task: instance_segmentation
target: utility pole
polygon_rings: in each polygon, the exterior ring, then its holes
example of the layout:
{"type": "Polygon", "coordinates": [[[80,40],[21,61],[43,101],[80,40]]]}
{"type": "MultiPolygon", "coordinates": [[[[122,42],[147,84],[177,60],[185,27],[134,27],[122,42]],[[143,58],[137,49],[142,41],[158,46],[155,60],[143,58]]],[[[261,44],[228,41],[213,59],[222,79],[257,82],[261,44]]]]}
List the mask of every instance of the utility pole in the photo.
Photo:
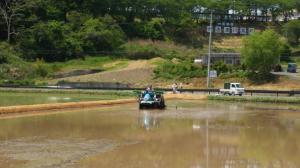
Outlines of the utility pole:
{"type": "Polygon", "coordinates": [[[235,0],[234,0],[233,5],[233,21],[235,24],[235,0]]]}
{"type": "Polygon", "coordinates": [[[208,53],[208,57],[207,72],[207,88],[211,87],[210,86],[210,67],[211,59],[210,61],[211,57],[211,50],[212,34],[213,29],[212,24],[212,16],[213,12],[211,10],[210,19],[210,27],[209,42],[208,53]]]}

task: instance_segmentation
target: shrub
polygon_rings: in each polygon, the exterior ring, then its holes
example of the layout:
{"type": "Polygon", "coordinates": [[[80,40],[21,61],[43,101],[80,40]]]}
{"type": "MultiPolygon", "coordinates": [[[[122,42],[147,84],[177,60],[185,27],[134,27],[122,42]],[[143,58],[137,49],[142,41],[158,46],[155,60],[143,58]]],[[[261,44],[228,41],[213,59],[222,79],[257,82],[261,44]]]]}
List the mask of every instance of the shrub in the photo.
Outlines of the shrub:
{"type": "Polygon", "coordinates": [[[300,32],[300,20],[292,20],[290,21],[284,25],[283,30],[284,33],[287,37],[289,43],[295,45],[299,44],[300,32]]]}
{"type": "Polygon", "coordinates": [[[217,61],[219,62],[214,63],[212,67],[213,69],[217,71],[218,74],[227,73],[227,72],[231,72],[233,69],[232,65],[228,65],[226,64],[222,61],[217,61]]]}
{"type": "Polygon", "coordinates": [[[172,63],[174,62],[167,61],[160,65],[154,70],[155,78],[172,79],[182,79],[200,77],[205,77],[207,74],[207,70],[205,69],[203,69],[195,65],[190,61],[186,61],[177,63],[172,63]]]}
{"type": "Polygon", "coordinates": [[[141,45],[137,43],[130,43],[123,46],[126,52],[127,58],[132,59],[148,59],[156,57],[161,57],[163,54],[161,50],[155,46],[153,45],[141,45]]]}
{"type": "Polygon", "coordinates": [[[9,86],[31,86],[35,85],[35,81],[31,79],[21,79],[17,80],[0,80],[0,85],[9,86]]]}
{"type": "Polygon", "coordinates": [[[218,76],[223,79],[238,78],[243,79],[247,77],[248,73],[246,71],[240,70],[235,70],[231,72],[222,73],[218,76]]]}
{"type": "Polygon", "coordinates": [[[49,69],[45,64],[43,59],[37,59],[35,63],[35,74],[38,76],[42,77],[46,77],[49,73],[49,69]]]}
{"type": "Polygon", "coordinates": [[[280,61],[288,62],[292,60],[291,59],[290,56],[291,58],[292,52],[290,46],[286,44],[284,44],[281,49],[280,52],[280,61]]]}
{"type": "Polygon", "coordinates": [[[131,41],[127,43],[120,48],[121,51],[126,53],[126,57],[132,59],[147,59],[157,57],[161,57],[167,59],[171,59],[176,58],[182,60],[190,58],[194,58],[197,54],[197,51],[194,49],[188,48],[184,46],[176,45],[174,43],[158,41],[144,40],[134,40],[136,41],[131,41]]]}
{"type": "Polygon", "coordinates": [[[0,64],[0,79],[7,80],[17,80],[30,79],[34,78],[35,74],[34,68],[28,63],[24,62],[17,64],[0,64]]]}
{"type": "Polygon", "coordinates": [[[16,62],[14,61],[21,60],[18,57],[19,53],[17,53],[15,49],[9,44],[5,42],[0,42],[0,64],[9,63],[16,62]]]}
{"type": "Polygon", "coordinates": [[[163,26],[165,22],[163,19],[155,18],[152,19],[152,20],[143,24],[139,24],[138,29],[138,36],[143,38],[155,40],[164,40],[165,36],[165,31],[163,27],[163,26]]]}
{"type": "Polygon", "coordinates": [[[15,49],[12,45],[10,45],[7,43],[2,42],[1,44],[0,42],[0,80],[4,81],[25,80],[23,79],[33,78],[34,76],[34,68],[28,63],[22,60],[19,56],[20,55],[15,49]]]}

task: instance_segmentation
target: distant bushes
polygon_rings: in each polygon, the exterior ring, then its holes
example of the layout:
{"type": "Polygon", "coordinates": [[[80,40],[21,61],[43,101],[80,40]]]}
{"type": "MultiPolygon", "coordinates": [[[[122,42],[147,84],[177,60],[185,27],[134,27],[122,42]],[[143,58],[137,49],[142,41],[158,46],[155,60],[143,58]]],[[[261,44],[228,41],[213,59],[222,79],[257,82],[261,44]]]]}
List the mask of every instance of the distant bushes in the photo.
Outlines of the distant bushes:
{"type": "Polygon", "coordinates": [[[216,96],[210,95],[209,97],[208,95],[208,100],[228,101],[241,102],[255,102],[272,103],[281,103],[296,104],[300,104],[300,99],[295,97],[274,97],[270,96],[268,97],[264,97],[252,96],[254,97],[248,96],[216,96]]]}
{"type": "Polygon", "coordinates": [[[290,21],[283,26],[283,34],[285,34],[285,36],[286,36],[289,43],[289,44],[293,45],[297,45],[299,44],[300,32],[300,20],[292,20],[290,21]]]}
{"type": "Polygon", "coordinates": [[[0,80],[22,80],[27,77],[32,76],[33,73],[32,72],[28,63],[25,62],[20,58],[19,57],[20,54],[15,50],[13,46],[8,44],[8,43],[3,42],[1,43],[0,44],[0,80]]]}
{"type": "Polygon", "coordinates": [[[280,61],[289,62],[291,61],[292,51],[289,45],[285,44],[284,44],[281,49],[280,52],[280,61]]]}
{"type": "MultiPolygon", "coordinates": [[[[194,47],[195,48],[202,48],[204,44],[205,37],[201,33],[198,28],[198,27],[202,25],[201,23],[197,24],[190,13],[179,13],[178,18],[174,18],[170,20],[168,25],[166,28],[166,30],[168,37],[177,43],[194,47]]],[[[203,25],[207,25],[209,23],[203,23],[203,25]]]]}
{"type": "Polygon", "coordinates": [[[21,34],[19,45],[23,53],[24,58],[28,60],[44,59],[44,60],[49,62],[58,61],[63,61],[75,58],[82,57],[83,54],[87,54],[91,55],[99,53],[99,52],[112,51],[116,50],[121,45],[125,43],[125,35],[121,29],[110,16],[101,17],[97,18],[85,17],[75,13],[69,16],[69,22],[65,23],[61,21],[40,22],[21,34]],[[84,17],[81,20],[80,17],[84,17]]]}
{"type": "Polygon", "coordinates": [[[34,84],[34,79],[37,78],[46,77],[50,72],[50,71],[44,63],[43,60],[37,60],[36,63],[31,63],[23,61],[20,57],[21,54],[11,45],[7,43],[3,42],[0,45],[0,84],[11,85],[30,85],[34,84]]]}
{"type": "Polygon", "coordinates": [[[183,46],[175,45],[174,43],[168,42],[155,41],[147,40],[149,41],[141,40],[135,40],[127,43],[121,47],[122,52],[125,52],[125,57],[132,59],[147,59],[157,57],[161,57],[167,59],[171,59],[175,58],[180,59],[186,59],[195,57],[197,55],[197,51],[194,49],[188,48],[183,46]]]}
{"type": "Polygon", "coordinates": [[[13,46],[5,42],[0,42],[0,64],[11,63],[18,61],[22,60],[19,57],[19,53],[15,50],[13,46]]]}
{"type": "Polygon", "coordinates": [[[76,39],[80,41],[82,40],[82,47],[84,52],[87,53],[91,54],[96,53],[99,51],[113,51],[117,49],[123,44],[125,43],[125,36],[123,32],[119,26],[117,24],[110,16],[105,16],[107,17],[100,18],[96,18],[87,20],[83,25],[83,26],[79,32],[79,39],[76,39]]]}
{"type": "Polygon", "coordinates": [[[233,70],[233,66],[231,65],[226,64],[222,61],[219,61],[217,62],[212,65],[212,69],[217,71],[219,75],[220,74],[223,73],[232,72],[233,70]]]}
{"type": "Polygon", "coordinates": [[[243,70],[243,66],[241,65],[236,65],[226,64],[222,61],[218,61],[212,65],[212,69],[217,71],[219,77],[223,79],[236,78],[246,78],[248,74],[247,71],[243,70]]]}
{"type": "Polygon", "coordinates": [[[73,50],[75,43],[72,43],[73,40],[69,41],[68,38],[70,38],[69,33],[69,27],[62,22],[56,21],[50,21],[46,23],[41,22],[35,25],[30,29],[27,29],[22,36],[19,43],[20,47],[23,52],[23,57],[28,60],[34,60],[38,58],[41,58],[47,61],[57,60],[59,61],[63,61],[75,55],[75,51],[73,50]]]}
{"type": "Polygon", "coordinates": [[[184,79],[188,78],[205,77],[207,73],[206,69],[204,69],[193,64],[193,62],[189,61],[185,61],[177,63],[175,63],[170,61],[166,61],[163,63],[154,70],[155,78],[172,79],[184,79]]]}
{"type": "Polygon", "coordinates": [[[238,78],[243,79],[247,78],[248,74],[248,73],[247,71],[239,70],[233,70],[235,71],[223,73],[219,74],[219,76],[222,80],[223,79],[238,78]]]}
{"type": "Polygon", "coordinates": [[[21,79],[17,80],[0,80],[0,85],[5,86],[34,86],[36,84],[34,80],[32,79],[21,79]]]}
{"type": "Polygon", "coordinates": [[[35,63],[35,67],[34,65],[35,70],[35,74],[40,77],[44,77],[43,78],[48,76],[50,73],[50,68],[44,63],[43,59],[37,59],[35,63]]]}
{"type": "Polygon", "coordinates": [[[154,18],[150,21],[145,23],[139,24],[138,25],[138,29],[137,27],[138,33],[137,31],[138,37],[140,37],[145,39],[158,40],[164,40],[166,35],[165,36],[165,31],[163,26],[165,23],[164,19],[156,18],[154,18]]]}

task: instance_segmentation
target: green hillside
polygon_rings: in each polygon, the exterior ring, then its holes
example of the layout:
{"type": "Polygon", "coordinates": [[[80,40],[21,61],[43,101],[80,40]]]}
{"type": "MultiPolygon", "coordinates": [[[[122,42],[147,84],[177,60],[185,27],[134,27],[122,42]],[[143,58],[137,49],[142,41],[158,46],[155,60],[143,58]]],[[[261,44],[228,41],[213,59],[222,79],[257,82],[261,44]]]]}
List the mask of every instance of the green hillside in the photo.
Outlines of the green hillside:
{"type": "MultiPolygon", "coordinates": [[[[296,61],[300,59],[292,57],[300,56],[299,38],[300,34],[300,21],[295,20],[289,21],[294,11],[300,8],[298,0],[242,1],[243,0],[231,1],[227,0],[219,2],[211,0],[203,0],[199,1],[191,0],[182,1],[168,0],[157,1],[147,0],[143,1],[129,0],[113,0],[105,1],[101,0],[69,1],[47,0],[2,0],[0,6],[0,84],[15,85],[54,84],[59,81],[81,81],[116,82],[129,83],[133,85],[142,85],[146,83],[155,83],[159,85],[167,85],[175,81],[183,82],[192,87],[205,87],[201,84],[207,73],[207,68],[204,64],[200,66],[193,63],[195,57],[206,54],[208,50],[208,34],[206,30],[209,23],[209,12],[214,11],[213,22],[214,26],[227,22],[239,27],[254,27],[258,32],[271,29],[275,31],[284,47],[280,51],[280,56],[284,68],[288,61],[296,61]],[[276,20],[276,16],[284,16],[283,21],[276,20]]],[[[213,33],[212,52],[243,52],[245,36],[213,33]]],[[[211,68],[218,70],[220,83],[226,80],[242,80],[249,78],[247,66],[231,66],[216,62],[211,68]]]]}

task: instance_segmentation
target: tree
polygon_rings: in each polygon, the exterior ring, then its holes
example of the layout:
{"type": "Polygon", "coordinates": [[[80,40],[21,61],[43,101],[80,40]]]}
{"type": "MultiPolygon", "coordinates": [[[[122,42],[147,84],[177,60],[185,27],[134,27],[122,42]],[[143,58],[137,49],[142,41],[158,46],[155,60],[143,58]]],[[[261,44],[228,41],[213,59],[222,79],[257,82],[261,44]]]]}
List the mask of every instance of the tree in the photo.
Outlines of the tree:
{"type": "Polygon", "coordinates": [[[22,11],[24,8],[25,1],[23,0],[2,0],[2,2],[0,2],[0,12],[5,22],[7,31],[7,41],[10,42],[11,40],[11,35],[16,34],[16,32],[12,29],[15,21],[18,17],[22,16],[22,11]]]}
{"type": "Polygon", "coordinates": [[[279,35],[272,30],[266,30],[266,31],[259,33],[255,33],[246,38],[244,46],[242,50],[242,60],[247,69],[250,73],[251,74],[250,78],[253,79],[261,81],[265,81],[270,79],[270,72],[275,65],[279,63],[280,57],[280,51],[282,44],[282,43],[279,39],[279,35]]]}
{"type": "Polygon", "coordinates": [[[300,32],[300,20],[292,20],[285,24],[283,30],[287,38],[289,43],[295,45],[299,44],[300,32]]]}
{"type": "Polygon", "coordinates": [[[280,61],[284,61],[287,62],[291,61],[291,58],[290,57],[292,56],[292,52],[290,46],[286,44],[284,44],[281,49],[280,52],[280,61]]]}
{"type": "Polygon", "coordinates": [[[148,22],[147,22],[141,26],[140,27],[139,36],[147,39],[158,40],[164,40],[165,36],[165,32],[163,27],[164,21],[163,19],[155,18],[148,22]]]}
{"type": "Polygon", "coordinates": [[[85,52],[85,53],[92,54],[96,54],[97,52],[106,51],[113,51],[117,49],[123,44],[125,43],[125,37],[124,33],[121,29],[111,17],[107,15],[107,16],[95,19],[92,18],[86,21],[79,32],[79,37],[81,41],[82,39],[82,46],[85,52]]]}
{"type": "Polygon", "coordinates": [[[28,29],[24,32],[20,38],[19,43],[20,48],[23,50],[23,56],[28,60],[35,60],[38,58],[43,59],[46,61],[64,61],[68,59],[75,58],[77,54],[81,52],[81,47],[80,40],[73,36],[77,33],[72,33],[71,29],[69,25],[62,22],[55,21],[51,21],[47,23],[41,23],[35,24],[32,28],[28,29]]]}

